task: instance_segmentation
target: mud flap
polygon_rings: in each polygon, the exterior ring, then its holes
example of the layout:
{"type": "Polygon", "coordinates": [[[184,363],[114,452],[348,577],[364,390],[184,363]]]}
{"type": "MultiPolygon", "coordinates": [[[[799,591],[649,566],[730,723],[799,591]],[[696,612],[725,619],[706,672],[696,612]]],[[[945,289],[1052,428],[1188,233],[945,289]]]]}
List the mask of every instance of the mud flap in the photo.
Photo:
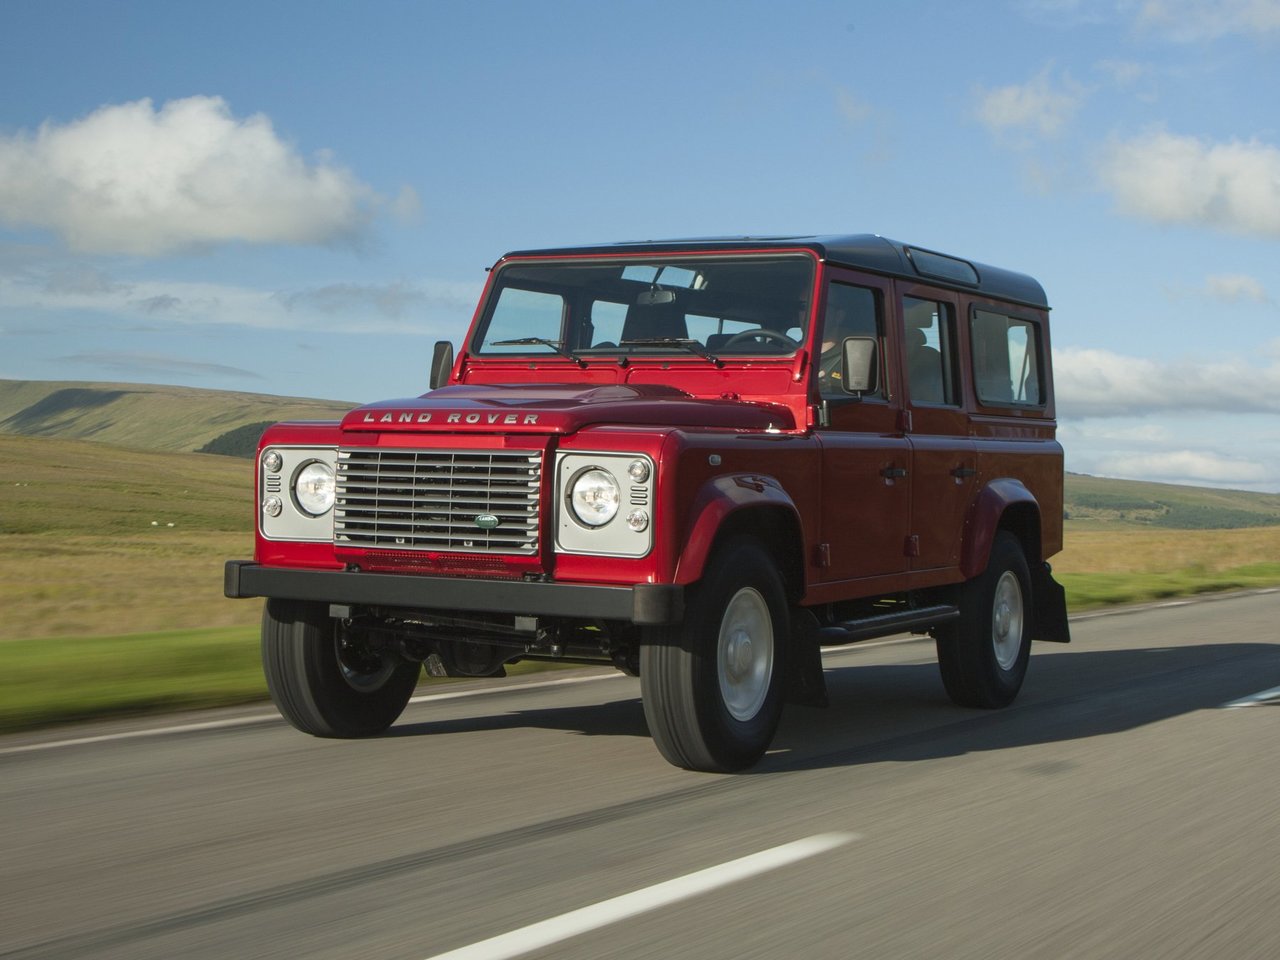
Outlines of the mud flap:
{"type": "Polygon", "coordinates": [[[810,610],[793,606],[790,611],[791,634],[789,648],[790,656],[785,697],[787,703],[824,708],[829,706],[823,671],[820,648],[817,638],[818,621],[810,610]]]}
{"type": "Polygon", "coordinates": [[[1032,639],[1037,640],[1062,643],[1070,643],[1070,637],[1065,592],[1062,586],[1052,578],[1050,564],[1042,563],[1031,567],[1033,599],[1035,611],[1032,639]]]}

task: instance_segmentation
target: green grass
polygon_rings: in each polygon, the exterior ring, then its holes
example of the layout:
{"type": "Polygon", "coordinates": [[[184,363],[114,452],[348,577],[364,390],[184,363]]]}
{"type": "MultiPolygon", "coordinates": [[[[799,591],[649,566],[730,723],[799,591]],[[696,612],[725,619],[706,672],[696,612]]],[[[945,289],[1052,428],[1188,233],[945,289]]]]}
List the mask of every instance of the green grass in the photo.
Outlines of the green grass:
{"type": "Polygon", "coordinates": [[[1103,606],[1138,603],[1217,592],[1275,586],[1280,585],[1280,563],[1256,563],[1219,571],[1191,568],[1173,571],[1133,573],[1065,573],[1056,575],[1067,593],[1069,611],[1075,612],[1103,606]]]}
{"type": "MultiPolygon", "coordinates": [[[[269,699],[260,663],[258,630],[242,628],[218,628],[103,637],[97,636],[0,642],[0,734],[65,723],[118,716],[131,716],[259,702],[269,699]]],[[[507,666],[508,676],[573,667],[577,665],[527,661],[507,666]]],[[[425,678],[422,686],[469,682],[465,680],[425,678]]]]}
{"type": "Polygon", "coordinates": [[[238,627],[109,637],[83,637],[0,642],[0,731],[8,732],[50,724],[125,714],[137,714],[243,703],[263,699],[266,695],[255,631],[238,627]]]}

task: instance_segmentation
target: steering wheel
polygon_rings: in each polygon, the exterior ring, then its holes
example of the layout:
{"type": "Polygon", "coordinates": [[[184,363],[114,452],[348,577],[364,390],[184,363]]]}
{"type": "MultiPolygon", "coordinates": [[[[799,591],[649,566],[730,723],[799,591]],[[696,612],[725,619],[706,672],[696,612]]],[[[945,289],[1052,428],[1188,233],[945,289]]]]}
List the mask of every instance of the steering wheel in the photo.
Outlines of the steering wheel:
{"type": "Polygon", "coordinates": [[[784,334],[770,329],[761,327],[753,330],[745,331],[732,336],[719,347],[720,351],[725,351],[732,347],[744,342],[761,340],[778,342],[788,349],[796,349],[799,345],[796,341],[784,334]]]}

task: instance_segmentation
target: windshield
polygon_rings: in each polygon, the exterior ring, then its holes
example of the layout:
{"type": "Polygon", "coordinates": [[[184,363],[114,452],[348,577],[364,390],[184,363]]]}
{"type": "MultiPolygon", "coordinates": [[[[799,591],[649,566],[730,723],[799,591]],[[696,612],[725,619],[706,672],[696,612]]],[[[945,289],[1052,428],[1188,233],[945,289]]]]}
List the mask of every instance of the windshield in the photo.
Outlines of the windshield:
{"type": "Polygon", "coordinates": [[[486,356],[562,355],[576,359],[594,356],[680,354],[692,357],[783,356],[792,354],[804,339],[813,277],[813,260],[804,256],[779,257],[691,257],[616,261],[513,263],[501,268],[472,344],[473,352],[486,356]]]}

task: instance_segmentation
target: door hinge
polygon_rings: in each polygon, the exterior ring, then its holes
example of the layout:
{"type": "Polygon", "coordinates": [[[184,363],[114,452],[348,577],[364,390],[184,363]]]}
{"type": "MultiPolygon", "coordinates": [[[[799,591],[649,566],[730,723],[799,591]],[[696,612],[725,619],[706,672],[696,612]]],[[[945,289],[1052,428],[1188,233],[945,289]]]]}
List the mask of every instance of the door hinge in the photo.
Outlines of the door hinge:
{"type": "Polygon", "coordinates": [[[909,535],[905,537],[904,546],[904,555],[912,558],[920,556],[920,543],[918,535],[909,535]]]}
{"type": "Polygon", "coordinates": [[[820,543],[815,545],[814,556],[814,565],[819,568],[825,569],[831,566],[830,543],[820,543]]]}

